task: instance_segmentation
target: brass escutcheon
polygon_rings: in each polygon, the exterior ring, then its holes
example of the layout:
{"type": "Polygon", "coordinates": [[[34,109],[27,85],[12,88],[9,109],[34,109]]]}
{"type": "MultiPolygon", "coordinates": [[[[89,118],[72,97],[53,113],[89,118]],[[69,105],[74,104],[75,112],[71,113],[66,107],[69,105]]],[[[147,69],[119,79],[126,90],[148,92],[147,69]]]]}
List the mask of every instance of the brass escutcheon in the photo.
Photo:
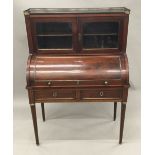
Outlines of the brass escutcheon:
{"type": "Polygon", "coordinates": [[[102,90],[100,93],[100,96],[103,96],[104,94],[102,90]]]}

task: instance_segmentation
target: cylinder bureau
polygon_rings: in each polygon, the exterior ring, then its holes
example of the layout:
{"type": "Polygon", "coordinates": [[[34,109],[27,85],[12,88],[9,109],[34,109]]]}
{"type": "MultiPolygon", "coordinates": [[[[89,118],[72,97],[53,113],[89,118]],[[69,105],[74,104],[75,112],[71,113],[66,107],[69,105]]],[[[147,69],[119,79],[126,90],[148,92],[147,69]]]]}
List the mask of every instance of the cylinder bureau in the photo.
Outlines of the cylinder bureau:
{"type": "Polygon", "coordinates": [[[115,8],[73,9],[29,9],[24,12],[26,25],[29,50],[29,55],[27,63],[26,77],[29,102],[31,108],[36,144],[39,145],[39,141],[36,111],[36,104],[41,103],[43,121],[45,121],[45,114],[44,103],[63,102],[111,102],[114,104],[114,114],[113,119],[116,119],[117,102],[121,103],[120,134],[119,141],[120,145],[122,142],[124,123],[126,106],[128,94],[129,82],[129,71],[126,50],[129,14],[130,10],[126,8],[122,8],[114,7],[115,8]]]}

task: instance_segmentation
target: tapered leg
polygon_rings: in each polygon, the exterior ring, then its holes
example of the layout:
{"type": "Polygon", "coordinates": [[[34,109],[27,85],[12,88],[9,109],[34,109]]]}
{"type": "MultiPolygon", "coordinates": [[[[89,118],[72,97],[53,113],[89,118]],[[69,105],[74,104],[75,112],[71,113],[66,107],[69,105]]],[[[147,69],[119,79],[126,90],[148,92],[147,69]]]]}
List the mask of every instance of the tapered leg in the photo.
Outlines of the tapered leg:
{"type": "Polygon", "coordinates": [[[34,129],[35,137],[37,146],[38,144],[39,146],[39,140],[38,133],[37,120],[36,113],[36,109],[35,104],[30,104],[32,116],[34,129]]]}
{"type": "Polygon", "coordinates": [[[123,143],[122,142],[123,134],[124,125],[125,115],[126,107],[126,103],[121,103],[121,114],[120,127],[120,131],[119,144],[123,143]]]}
{"type": "Polygon", "coordinates": [[[114,118],[113,118],[115,122],[116,118],[117,106],[117,102],[114,102],[114,118]]]}
{"type": "Polygon", "coordinates": [[[41,103],[42,115],[43,121],[45,121],[45,114],[44,103],[41,103]]]}

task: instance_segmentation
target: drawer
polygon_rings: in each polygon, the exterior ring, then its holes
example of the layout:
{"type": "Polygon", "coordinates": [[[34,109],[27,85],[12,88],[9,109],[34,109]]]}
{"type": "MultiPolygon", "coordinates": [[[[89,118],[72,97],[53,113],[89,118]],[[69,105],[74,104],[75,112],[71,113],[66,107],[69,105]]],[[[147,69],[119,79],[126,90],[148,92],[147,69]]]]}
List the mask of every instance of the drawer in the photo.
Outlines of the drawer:
{"type": "Polygon", "coordinates": [[[32,84],[33,86],[38,87],[45,87],[49,88],[52,87],[50,88],[59,87],[77,87],[92,86],[106,86],[119,85],[119,86],[123,84],[121,80],[65,80],[67,81],[63,80],[65,81],[53,80],[48,80],[46,81],[36,81],[33,83],[32,84]]]}
{"type": "Polygon", "coordinates": [[[116,88],[118,89],[113,88],[115,89],[97,89],[81,90],[80,93],[81,99],[89,100],[90,98],[90,100],[93,99],[120,99],[122,96],[122,89],[116,88]]]}
{"type": "Polygon", "coordinates": [[[60,90],[61,89],[56,90],[52,89],[54,90],[50,89],[48,90],[44,89],[41,89],[43,90],[36,90],[35,93],[35,100],[38,101],[45,101],[60,100],[74,100],[76,97],[76,91],[74,90],[68,90],[64,89],[60,90]]]}

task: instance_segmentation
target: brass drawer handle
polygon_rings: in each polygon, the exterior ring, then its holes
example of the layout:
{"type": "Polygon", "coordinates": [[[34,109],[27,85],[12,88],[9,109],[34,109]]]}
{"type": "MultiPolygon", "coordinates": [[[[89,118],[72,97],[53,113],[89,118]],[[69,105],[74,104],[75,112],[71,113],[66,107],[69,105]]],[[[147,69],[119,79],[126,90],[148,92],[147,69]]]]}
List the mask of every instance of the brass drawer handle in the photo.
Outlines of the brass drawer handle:
{"type": "Polygon", "coordinates": [[[102,90],[100,93],[100,96],[103,96],[104,94],[102,90]]]}
{"type": "Polygon", "coordinates": [[[104,84],[107,85],[108,83],[108,81],[104,81],[104,84]]]}
{"type": "Polygon", "coordinates": [[[52,84],[52,82],[50,80],[47,84],[49,85],[47,86],[51,86],[52,84]]]}
{"type": "Polygon", "coordinates": [[[57,97],[57,92],[53,92],[53,97],[57,97]]]}

